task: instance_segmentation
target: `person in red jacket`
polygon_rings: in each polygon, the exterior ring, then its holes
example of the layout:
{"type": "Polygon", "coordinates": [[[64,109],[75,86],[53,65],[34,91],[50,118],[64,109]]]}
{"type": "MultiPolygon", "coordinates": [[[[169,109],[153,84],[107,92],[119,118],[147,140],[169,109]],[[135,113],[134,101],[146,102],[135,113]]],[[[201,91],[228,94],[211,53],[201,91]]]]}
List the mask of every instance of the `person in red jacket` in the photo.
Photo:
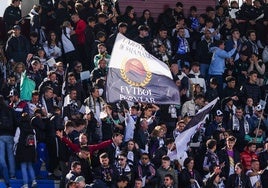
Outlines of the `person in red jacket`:
{"type": "Polygon", "coordinates": [[[56,133],[57,135],[61,140],[64,143],[75,153],[79,153],[81,150],[81,148],[87,146],[89,148],[90,156],[92,156],[94,152],[98,150],[103,149],[112,144],[112,139],[102,142],[98,144],[90,145],[88,145],[88,142],[87,135],[83,133],[80,134],[79,139],[79,145],[77,144],[72,143],[67,137],[63,136],[63,132],[61,131],[57,131],[56,133]]]}
{"type": "Polygon", "coordinates": [[[256,150],[256,143],[252,142],[249,142],[247,145],[247,146],[244,151],[240,154],[240,157],[242,164],[244,167],[246,171],[250,169],[251,169],[251,162],[253,159],[258,160],[258,157],[256,153],[255,154],[256,150]]]}
{"type": "Polygon", "coordinates": [[[74,13],[71,17],[72,20],[75,25],[75,29],[71,32],[71,35],[74,35],[75,33],[77,40],[77,51],[78,49],[80,59],[79,60],[83,63],[83,67],[86,67],[86,60],[85,43],[86,41],[85,30],[87,26],[86,22],[81,19],[80,18],[78,14],[79,13],[74,13]]]}

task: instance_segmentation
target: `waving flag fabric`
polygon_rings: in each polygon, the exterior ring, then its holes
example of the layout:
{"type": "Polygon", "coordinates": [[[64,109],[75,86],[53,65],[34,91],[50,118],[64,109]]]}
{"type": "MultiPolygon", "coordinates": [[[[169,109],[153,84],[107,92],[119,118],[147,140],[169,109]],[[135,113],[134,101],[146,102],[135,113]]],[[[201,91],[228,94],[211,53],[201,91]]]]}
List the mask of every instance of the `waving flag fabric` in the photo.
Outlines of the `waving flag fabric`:
{"type": "Polygon", "coordinates": [[[109,65],[109,69],[107,77],[107,87],[106,94],[108,102],[116,102],[120,100],[126,100],[134,102],[150,103],[163,104],[180,104],[180,97],[179,92],[177,87],[172,79],[172,76],[168,66],[153,56],[144,49],[143,46],[127,38],[119,33],[117,36],[115,44],[112,53],[109,65]]]}

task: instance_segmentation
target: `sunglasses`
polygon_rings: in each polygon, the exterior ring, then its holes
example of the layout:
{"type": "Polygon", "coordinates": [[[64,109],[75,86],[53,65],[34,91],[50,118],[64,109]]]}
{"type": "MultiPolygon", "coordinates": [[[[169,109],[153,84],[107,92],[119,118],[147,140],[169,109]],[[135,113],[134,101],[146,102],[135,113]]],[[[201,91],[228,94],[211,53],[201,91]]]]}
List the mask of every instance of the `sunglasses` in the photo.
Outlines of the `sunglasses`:
{"type": "Polygon", "coordinates": [[[123,161],[125,159],[123,158],[118,158],[118,161],[123,161]]]}

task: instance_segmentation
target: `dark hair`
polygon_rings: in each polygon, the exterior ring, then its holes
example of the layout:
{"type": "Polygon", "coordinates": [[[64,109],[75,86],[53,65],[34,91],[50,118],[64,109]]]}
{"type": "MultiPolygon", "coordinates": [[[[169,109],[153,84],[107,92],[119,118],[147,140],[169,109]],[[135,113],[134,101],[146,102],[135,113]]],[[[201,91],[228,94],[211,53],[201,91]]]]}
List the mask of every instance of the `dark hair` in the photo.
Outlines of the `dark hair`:
{"type": "Polygon", "coordinates": [[[162,160],[169,161],[170,161],[170,157],[167,156],[167,155],[163,155],[165,156],[162,156],[162,160]]]}
{"type": "Polygon", "coordinates": [[[71,168],[75,168],[80,165],[81,167],[81,163],[78,161],[73,161],[71,164],[71,168]]]}
{"type": "Polygon", "coordinates": [[[206,145],[208,149],[212,149],[213,147],[217,145],[217,141],[214,139],[209,139],[206,143],[206,145]]]}
{"type": "Polygon", "coordinates": [[[32,96],[37,96],[38,95],[39,97],[39,92],[37,90],[33,90],[32,92],[32,96]]]}
{"type": "Polygon", "coordinates": [[[65,123],[65,127],[67,128],[68,127],[75,127],[75,123],[73,121],[69,120],[68,119],[65,123]]]}
{"type": "Polygon", "coordinates": [[[177,2],[176,5],[176,7],[183,7],[183,4],[181,2],[177,2]]]}
{"type": "Polygon", "coordinates": [[[239,32],[239,29],[237,28],[235,28],[231,30],[232,35],[234,32],[239,32]]]}
{"type": "Polygon", "coordinates": [[[174,142],[174,139],[172,138],[167,138],[166,137],[165,142],[166,147],[169,143],[170,144],[174,142]]]}
{"type": "Polygon", "coordinates": [[[187,167],[187,165],[193,160],[195,159],[191,157],[188,157],[184,160],[183,165],[186,169],[187,167]]]}
{"type": "Polygon", "coordinates": [[[196,12],[197,11],[197,7],[195,6],[191,6],[190,8],[190,12],[195,11],[196,12]]]}
{"type": "Polygon", "coordinates": [[[106,159],[104,158],[109,158],[108,154],[106,152],[101,154],[100,154],[99,158],[106,159]]]}
{"type": "Polygon", "coordinates": [[[93,17],[91,16],[87,18],[87,23],[92,22],[96,22],[96,19],[93,17]]]}
{"type": "Polygon", "coordinates": [[[256,31],[254,30],[248,30],[247,32],[247,36],[248,38],[251,34],[252,33],[256,33],[256,31]]]}
{"type": "Polygon", "coordinates": [[[135,8],[132,6],[127,6],[125,10],[124,16],[125,15],[129,15],[127,14],[131,13],[129,12],[135,8]]]}
{"type": "Polygon", "coordinates": [[[215,10],[212,6],[208,6],[206,9],[206,12],[215,11],[215,10]]]}
{"type": "Polygon", "coordinates": [[[172,180],[174,180],[174,178],[171,174],[167,174],[163,177],[167,177],[171,179],[172,180]]]}

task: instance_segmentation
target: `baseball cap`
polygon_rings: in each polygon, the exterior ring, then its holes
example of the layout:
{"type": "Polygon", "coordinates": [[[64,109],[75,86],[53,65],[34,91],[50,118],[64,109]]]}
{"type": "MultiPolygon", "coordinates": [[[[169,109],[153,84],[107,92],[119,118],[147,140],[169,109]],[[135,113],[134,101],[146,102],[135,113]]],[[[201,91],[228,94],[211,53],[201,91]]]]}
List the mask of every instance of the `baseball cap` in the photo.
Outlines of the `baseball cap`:
{"type": "Polygon", "coordinates": [[[18,96],[19,94],[17,90],[16,89],[12,89],[7,97],[9,98],[10,97],[14,96],[18,96]]]}
{"type": "Polygon", "coordinates": [[[221,110],[217,110],[216,113],[217,116],[222,116],[223,114],[221,110]]]}

